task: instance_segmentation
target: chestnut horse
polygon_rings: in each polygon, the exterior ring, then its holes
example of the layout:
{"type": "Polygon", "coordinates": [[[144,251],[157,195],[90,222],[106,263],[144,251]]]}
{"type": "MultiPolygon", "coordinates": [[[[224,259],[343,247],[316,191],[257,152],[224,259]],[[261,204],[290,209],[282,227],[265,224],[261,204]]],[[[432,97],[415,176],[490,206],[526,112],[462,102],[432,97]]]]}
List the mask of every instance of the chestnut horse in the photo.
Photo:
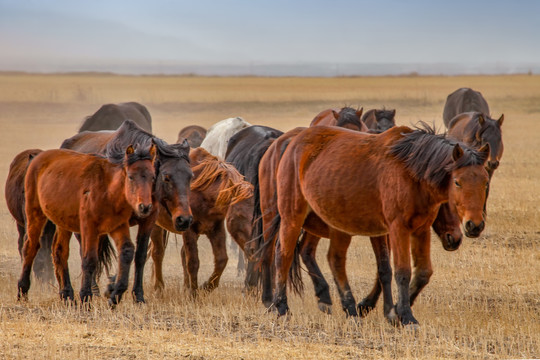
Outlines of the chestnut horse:
{"type": "MultiPolygon", "coordinates": [[[[398,316],[402,324],[417,324],[410,307],[409,287],[411,274],[410,255],[411,250],[416,272],[432,268],[428,257],[413,245],[431,241],[429,229],[436,217],[440,204],[448,201],[470,228],[479,233],[484,227],[482,208],[488,176],[483,166],[489,150],[487,146],[478,152],[460,145],[434,133],[431,129],[414,131],[406,127],[393,128],[380,135],[371,135],[330,127],[313,127],[299,132],[286,149],[275,173],[263,166],[264,156],[259,169],[260,177],[265,170],[268,178],[277,179],[277,193],[261,184],[261,196],[266,252],[263,261],[271,260],[277,233],[279,233],[279,245],[276,249],[276,287],[273,304],[281,316],[288,311],[286,285],[297,239],[303,226],[319,236],[329,235],[331,241],[329,260],[339,291],[343,307],[353,314],[357,311],[345,272],[345,258],[352,234],[375,236],[390,235],[390,245],[394,253],[395,276],[398,286],[398,302],[394,312],[391,294],[389,252],[385,240],[379,243],[381,256],[377,260],[385,301],[385,316],[392,321],[398,316]],[[328,224],[329,234],[317,229],[317,218],[328,224]],[[279,214],[272,208],[276,196],[279,214]],[[348,166],[337,165],[346,161],[348,166]],[[354,188],[349,188],[351,183],[357,184],[354,188]]],[[[428,244],[421,249],[430,250],[428,244]]]]}
{"type": "MultiPolygon", "coordinates": [[[[143,130],[130,120],[126,120],[116,131],[83,132],[64,141],[62,147],[85,153],[91,153],[106,154],[109,148],[113,147],[117,148],[117,153],[126,148],[130,143],[141,144],[151,141],[156,144],[157,155],[156,160],[156,180],[153,193],[159,205],[153,208],[150,215],[144,218],[138,218],[135,213],[132,224],[138,224],[137,243],[135,258],[135,270],[133,294],[137,302],[144,302],[143,277],[150,236],[156,220],[158,211],[167,214],[177,231],[187,230],[193,219],[189,203],[190,182],[193,175],[189,163],[189,145],[185,142],[178,144],[168,144],[164,141],[143,130]]],[[[109,243],[104,239],[103,243],[109,243]]]]}
{"type": "Polygon", "coordinates": [[[188,143],[191,148],[196,148],[200,146],[205,137],[207,132],[205,128],[197,125],[191,125],[186,127],[185,127],[179,131],[178,136],[177,143],[182,143],[186,139],[188,143]]]}
{"type": "Polygon", "coordinates": [[[363,108],[355,110],[355,109],[348,107],[344,107],[340,110],[328,109],[321,112],[311,121],[310,126],[324,125],[327,126],[336,126],[358,131],[368,132],[369,128],[361,121],[361,119],[363,108]]]}
{"type": "Polygon", "coordinates": [[[82,262],[83,275],[80,295],[81,301],[88,301],[92,296],[91,284],[97,267],[99,240],[100,234],[110,234],[115,242],[120,254],[118,267],[119,275],[115,288],[109,300],[110,305],[116,305],[127,288],[129,276],[129,270],[134,254],[134,246],[130,239],[129,228],[129,221],[133,213],[142,218],[148,216],[155,205],[151,195],[155,176],[154,161],[157,152],[153,144],[143,149],[141,145],[136,149],[131,145],[127,147],[123,156],[111,152],[108,159],[93,155],[83,154],[68,150],[48,150],[37,155],[30,163],[25,179],[25,208],[28,236],[23,248],[23,268],[18,284],[18,298],[26,298],[30,285],[30,274],[33,261],[40,246],[40,236],[48,218],[57,226],[53,248],[53,256],[56,276],[61,289],[60,293],[61,299],[74,299],[67,263],[69,252],[69,240],[73,232],[81,234],[82,262]]]}
{"type": "MultiPolygon", "coordinates": [[[[252,186],[247,182],[243,180],[243,176],[231,165],[211,154],[202,148],[195,148],[190,153],[191,164],[194,177],[189,198],[194,218],[190,228],[182,232],[176,230],[169,216],[164,212],[160,211],[157,221],[157,225],[152,233],[152,242],[151,253],[154,263],[155,289],[160,291],[164,286],[162,271],[162,263],[167,242],[166,241],[165,231],[182,234],[183,242],[181,253],[184,276],[184,284],[194,295],[198,287],[197,275],[199,267],[198,247],[197,242],[200,235],[205,233],[210,241],[214,257],[214,270],[209,279],[201,287],[206,290],[212,290],[217,287],[228,260],[226,249],[226,238],[224,222],[229,207],[252,197],[252,186]]],[[[244,249],[244,241],[238,241],[239,246],[244,249]]]]}
{"type": "MultiPolygon", "coordinates": [[[[259,179],[258,168],[260,160],[272,142],[284,133],[279,130],[265,126],[254,125],[240,131],[229,139],[226,157],[226,161],[234,166],[245,178],[249,182],[253,185],[254,189],[252,198],[237,203],[231,206],[227,215],[227,229],[237,243],[241,242],[245,243],[251,240],[253,220],[257,217],[260,212],[259,190],[259,179]]],[[[245,284],[247,289],[253,288],[257,285],[258,279],[258,273],[254,268],[255,263],[253,259],[256,248],[254,242],[249,242],[247,248],[244,249],[248,262],[246,271],[245,284]]],[[[239,259],[237,268],[239,272],[244,269],[243,254],[239,254],[239,259]]]]}
{"type": "Polygon", "coordinates": [[[491,113],[487,102],[481,93],[470,88],[461,88],[448,95],[443,111],[443,120],[446,127],[449,128],[450,121],[456,116],[462,113],[469,112],[480,112],[487,116],[491,113]]]}
{"type": "Polygon", "coordinates": [[[362,122],[371,130],[376,133],[381,133],[395,126],[395,116],[396,110],[377,109],[373,109],[366,112],[362,117],[362,122]]]}

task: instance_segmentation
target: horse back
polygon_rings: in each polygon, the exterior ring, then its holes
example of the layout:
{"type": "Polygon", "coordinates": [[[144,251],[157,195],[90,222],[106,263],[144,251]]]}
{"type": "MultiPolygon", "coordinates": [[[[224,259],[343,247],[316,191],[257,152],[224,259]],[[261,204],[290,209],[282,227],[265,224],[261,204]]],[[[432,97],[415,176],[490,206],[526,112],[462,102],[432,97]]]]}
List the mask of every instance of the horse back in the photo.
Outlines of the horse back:
{"type": "Polygon", "coordinates": [[[78,132],[87,131],[112,130],[116,130],[124,121],[128,119],[132,120],[143,129],[149,132],[152,132],[151,119],[150,113],[144,105],[134,102],[126,102],[128,103],[112,104],[106,104],[100,107],[97,112],[85,119],[78,132]]]}
{"type": "Polygon", "coordinates": [[[470,88],[461,88],[448,95],[443,112],[443,119],[446,126],[449,127],[449,123],[456,115],[467,112],[479,112],[484,114],[487,116],[490,114],[489,107],[486,100],[484,98],[481,93],[470,88]]]}
{"type": "Polygon", "coordinates": [[[105,154],[107,145],[110,140],[115,136],[116,132],[112,131],[85,131],[75,135],[68,139],[64,140],[60,148],[63,149],[68,149],[79,152],[84,153],[94,153],[98,154],[103,155],[105,154]]]}
{"type": "Polygon", "coordinates": [[[192,148],[196,148],[200,146],[206,135],[207,131],[206,129],[200,126],[196,125],[192,125],[185,127],[179,131],[178,137],[177,139],[177,143],[182,143],[184,138],[187,140],[190,147],[192,148]]]}
{"type": "Polygon", "coordinates": [[[15,156],[11,164],[5,186],[5,197],[8,209],[18,225],[25,226],[25,209],[24,205],[25,201],[24,197],[25,195],[24,186],[27,169],[32,159],[37,155],[43,151],[39,149],[30,149],[22,152],[15,156]]]}

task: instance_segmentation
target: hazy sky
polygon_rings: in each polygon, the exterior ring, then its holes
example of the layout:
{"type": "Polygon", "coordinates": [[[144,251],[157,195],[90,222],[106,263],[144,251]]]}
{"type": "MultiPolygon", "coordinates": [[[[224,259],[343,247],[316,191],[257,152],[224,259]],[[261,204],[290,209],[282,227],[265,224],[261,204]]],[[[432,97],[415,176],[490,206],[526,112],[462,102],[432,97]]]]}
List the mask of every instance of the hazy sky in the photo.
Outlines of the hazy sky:
{"type": "Polygon", "coordinates": [[[109,64],[149,64],[192,63],[202,64],[321,63],[343,64],[348,63],[540,63],[540,0],[454,0],[448,1],[426,0],[389,0],[375,1],[353,0],[310,1],[204,0],[179,1],[167,0],[139,1],[98,0],[88,1],[60,0],[0,0],[0,70],[58,70],[89,69],[93,66],[103,69],[109,64]]]}

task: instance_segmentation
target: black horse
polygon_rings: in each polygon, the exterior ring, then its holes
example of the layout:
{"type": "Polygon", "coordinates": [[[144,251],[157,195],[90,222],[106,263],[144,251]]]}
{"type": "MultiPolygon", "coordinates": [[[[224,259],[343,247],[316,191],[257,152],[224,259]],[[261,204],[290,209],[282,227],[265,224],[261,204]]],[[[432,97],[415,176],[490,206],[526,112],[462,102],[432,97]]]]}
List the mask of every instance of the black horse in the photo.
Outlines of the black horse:
{"type": "Polygon", "coordinates": [[[144,105],[136,102],[125,102],[127,103],[111,104],[106,104],[100,107],[100,108],[97,112],[90,116],[86,117],[82,125],[78,132],[87,131],[114,130],[120,127],[124,120],[132,120],[144,130],[152,133],[152,121],[150,113],[144,105]]]}
{"type": "MultiPolygon", "coordinates": [[[[254,125],[241,130],[229,139],[226,155],[226,161],[234,165],[239,172],[244,176],[246,181],[250,182],[254,187],[254,196],[247,200],[238,203],[231,206],[227,218],[227,227],[232,236],[239,241],[244,241],[248,245],[245,247],[248,260],[245,282],[246,288],[251,288],[257,285],[258,278],[258,274],[253,267],[255,263],[252,261],[256,248],[255,242],[249,242],[252,235],[252,225],[254,220],[260,215],[259,182],[258,166],[262,157],[272,142],[284,133],[281,131],[270,127],[254,125]]],[[[239,255],[239,261],[238,265],[239,269],[244,267],[243,261],[243,257],[239,255]]]]}
{"type": "Polygon", "coordinates": [[[449,124],[452,119],[459,114],[467,112],[480,112],[487,116],[490,112],[488,104],[481,93],[470,88],[461,88],[448,95],[443,112],[443,120],[446,127],[449,128],[449,124]]]}

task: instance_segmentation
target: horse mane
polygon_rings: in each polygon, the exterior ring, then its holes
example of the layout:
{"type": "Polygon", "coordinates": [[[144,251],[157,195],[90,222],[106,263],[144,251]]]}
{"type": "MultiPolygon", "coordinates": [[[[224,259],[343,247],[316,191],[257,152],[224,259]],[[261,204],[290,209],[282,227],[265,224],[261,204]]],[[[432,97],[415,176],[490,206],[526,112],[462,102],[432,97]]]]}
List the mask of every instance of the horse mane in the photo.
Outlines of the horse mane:
{"type": "Polygon", "coordinates": [[[235,204],[249,198],[253,195],[253,187],[249,182],[245,181],[243,176],[231,165],[214,157],[212,158],[208,157],[202,161],[192,169],[194,173],[198,171],[201,171],[196,178],[192,181],[191,190],[196,191],[203,191],[217,181],[221,181],[218,191],[218,196],[215,203],[215,207],[224,207],[235,204]]]}
{"type": "Polygon", "coordinates": [[[338,126],[342,127],[346,124],[352,124],[357,126],[361,128],[360,118],[358,117],[357,112],[360,109],[356,109],[349,107],[343,107],[340,111],[337,119],[337,123],[336,126],[338,126]]]}
{"type": "Polygon", "coordinates": [[[474,149],[462,143],[447,137],[446,133],[442,134],[436,134],[434,128],[423,122],[420,123],[413,131],[403,134],[401,139],[389,147],[389,154],[398,160],[403,162],[408,170],[415,179],[427,181],[431,185],[439,188],[448,186],[451,172],[459,168],[476,165],[483,165],[486,159],[486,155],[478,152],[474,149]],[[463,155],[457,161],[453,161],[452,155],[455,144],[459,144],[463,151],[463,155]]]}
{"type": "Polygon", "coordinates": [[[124,157],[126,146],[138,144],[146,148],[150,146],[149,142],[153,142],[156,146],[158,158],[159,159],[166,157],[173,158],[180,158],[190,162],[189,155],[189,146],[187,142],[179,144],[168,144],[163,140],[147,132],[141,128],[134,122],[131,120],[125,120],[117,130],[115,135],[107,145],[106,156],[114,163],[122,163],[124,157]]]}

